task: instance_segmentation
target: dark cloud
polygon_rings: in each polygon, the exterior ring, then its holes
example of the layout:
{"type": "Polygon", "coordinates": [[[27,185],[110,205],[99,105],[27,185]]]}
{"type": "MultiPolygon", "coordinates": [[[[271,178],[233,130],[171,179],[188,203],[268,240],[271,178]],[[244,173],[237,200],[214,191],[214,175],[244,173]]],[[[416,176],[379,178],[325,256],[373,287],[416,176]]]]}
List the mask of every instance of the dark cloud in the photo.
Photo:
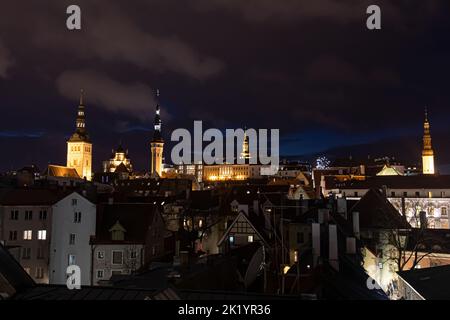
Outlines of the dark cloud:
{"type": "MultiPolygon", "coordinates": [[[[382,10],[382,31],[368,31],[365,26],[366,8],[373,1],[333,0],[192,0],[136,0],[131,3],[118,0],[76,1],[82,10],[82,31],[68,31],[65,26],[66,8],[72,1],[33,1],[17,0],[2,4],[2,18],[0,22],[0,83],[2,114],[1,124],[4,132],[42,132],[46,145],[59,144],[64,159],[65,138],[72,133],[80,86],[86,91],[88,127],[95,144],[95,161],[99,163],[122,136],[133,140],[133,156],[144,164],[149,155],[148,144],[152,130],[152,117],[155,105],[154,90],[160,87],[163,116],[163,132],[167,140],[172,130],[180,127],[191,128],[193,119],[205,120],[205,127],[231,128],[236,127],[279,128],[282,137],[293,137],[283,149],[291,154],[375,140],[379,137],[387,140],[385,133],[420,135],[423,107],[428,104],[433,132],[446,131],[450,100],[448,83],[450,46],[446,40],[450,29],[449,4],[444,0],[418,1],[383,1],[378,3],[382,10]]],[[[15,159],[21,159],[22,149],[9,141],[10,135],[0,135],[0,144],[5,144],[15,159]]],[[[56,153],[46,155],[52,162],[56,153]]]]}
{"type": "Polygon", "coordinates": [[[7,77],[9,68],[12,67],[13,63],[13,59],[9,51],[5,46],[0,39],[0,76],[1,78],[5,78],[7,77]]]}

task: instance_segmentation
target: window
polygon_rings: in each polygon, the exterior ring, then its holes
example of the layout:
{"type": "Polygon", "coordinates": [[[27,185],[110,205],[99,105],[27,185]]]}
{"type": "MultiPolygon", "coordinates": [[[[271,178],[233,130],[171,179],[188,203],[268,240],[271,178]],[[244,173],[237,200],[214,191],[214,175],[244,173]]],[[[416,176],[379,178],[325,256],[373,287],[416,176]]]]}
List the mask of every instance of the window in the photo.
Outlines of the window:
{"type": "Polygon", "coordinates": [[[72,206],[76,206],[77,204],[77,199],[72,199],[72,206]]]}
{"type": "Polygon", "coordinates": [[[136,259],[137,255],[137,254],[136,250],[131,250],[130,253],[130,258],[132,259],[136,259]]]}
{"type": "Polygon", "coordinates": [[[199,228],[202,228],[203,224],[203,220],[201,219],[200,218],[198,225],[199,228]]]}
{"type": "Polygon", "coordinates": [[[30,230],[25,230],[23,235],[23,239],[26,240],[32,240],[32,231],[30,230]]]}
{"type": "Polygon", "coordinates": [[[74,215],[74,223],[81,223],[81,212],[75,212],[74,215]]]}
{"type": "Polygon", "coordinates": [[[76,263],[76,256],[74,255],[69,255],[68,258],[68,265],[75,265],[76,263]]]}
{"type": "Polygon", "coordinates": [[[98,251],[97,254],[97,259],[101,260],[104,259],[104,253],[105,255],[104,251],[98,251]]]}
{"type": "Polygon", "coordinates": [[[70,234],[69,239],[69,243],[70,245],[74,245],[75,243],[75,234],[70,234]]]}
{"type": "Polygon", "coordinates": [[[30,259],[31,255],[31,248],[22,248],[22,259],[30,259]]]}
{"type": "Polygon", "coordinates": [[[44,252],[43,248],[39,247],[38,246],[37,255],[37,259],[44,259],[44,252]]]}
{"type": "Polygon", "coordinates": [[[10,231],[9,234],[9,240],[13,240],[11,241],[17,240],[17,231],[10,231]]]}
{"type": "Polygon", "coordinates": [[[123,251],[114,251],[113,249],[112,254],[112,264],[120,265],[123,264],[123,251]]]}
{"type": "Polygon", "coordinates": [[[32,220],[32,211],[26,210],[25,213],[25,220],[32,220]]]}
{"type": "Polygon", "coordinates": [[[358,192],[354,192],[354,196],[357,197],[358,197],[358,192]]]}
{"type": "Polygon", "coordinates": [[[420,193],[418,190],[416,193],[415,191],[415,196],[418,197],[420,197],[420,193]]]}
{"type": "Polygon", "coordinates": [[[407,192],[403,192],[403,196],[406,197],[407,197],[407,192]]]}
{"type": "Polygon", "coordinates": [[[97,270],[97,277],[98,279],[102,279],[104,276],[104,270],[97,270]]]}
{"type": "Polygon", "coordinates": [[[395,197],[395,192],[393,190],[391,193],[391,197],[395,197]]]}
{"type": "Polygon", "coordinates": [[[447,216],[447,207],[442,207],[441,210],[441,216],[447,216]]]}
{"type": "Polygon", "coordinates": [[[39,219],[42,220],[46,220],[47,218],[47,211],[45,210],[41,210],[39,213],[39,219]]]}
{"type": "Polygon", "coordinates": [[[18,210],[12,210],[11,212],[10,219],[13,220],[18,220],[19,213],[18,210]]]}
{"type": "Polygon", "coordinates": [[[38,233],[38,240],[46,240],[46,230],[39,230],[38,233]]]}
{"type": "Polygon", "coordinates": [[[304,233],[302,232],[297,232],[297,243],[304,243],[304,233]]]}
{"type": "Polygon", "coordinates": [[[44,269],[41,267],[37,267],[36,270],[36,279],[40,279],[44,278],[44,269]]]}
{"type": "Polygon", "coordinates": [[[234,244],[234,240],[235,240],[234,236],[229,236],[229,240],[230,244],[234,244]]]}
{"type": "Polygon", "coordinates": [[[249,243],[253,242],[253,235],[249,235],[248,237],[248,241],[249,243]]]}
{"type": "Polygon", "coordinates": [[[294,262],[297,263],[298,261],[298,250],[295,250],[294,253],[294,262]]]}

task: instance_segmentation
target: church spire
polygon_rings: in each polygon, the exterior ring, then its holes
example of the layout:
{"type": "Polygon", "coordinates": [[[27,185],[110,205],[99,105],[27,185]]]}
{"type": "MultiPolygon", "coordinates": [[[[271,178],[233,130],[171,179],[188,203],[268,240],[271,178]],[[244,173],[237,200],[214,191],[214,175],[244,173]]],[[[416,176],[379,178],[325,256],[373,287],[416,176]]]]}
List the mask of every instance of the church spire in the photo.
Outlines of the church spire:
{"type": "Polygon", "coordinates": [[[154,121],[154,130],[153,141],[162,141],[162,135],[161,131],[162,127],[162,123],[160,115],[160,109],[159,100],[160,92],[158,88],[156,91],[156,107],[154,121]]]}
{"type": "Polygon", "coordinates": [[[430,131],[430,125],[428,117],[428,111],[426,107],[425,110],[424,126],[423,143],[422,158],[423,170],[423,174],[433,174],[435,173],[434,166],[434,152],[432,148],[432,141],[430,131]]]}

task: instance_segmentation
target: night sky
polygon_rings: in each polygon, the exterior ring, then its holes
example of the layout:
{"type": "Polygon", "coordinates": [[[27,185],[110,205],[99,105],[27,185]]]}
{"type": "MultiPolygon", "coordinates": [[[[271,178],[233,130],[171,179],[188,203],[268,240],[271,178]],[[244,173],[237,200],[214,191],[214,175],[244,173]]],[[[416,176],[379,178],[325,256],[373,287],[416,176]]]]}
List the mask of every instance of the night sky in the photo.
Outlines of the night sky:
{"type": "Polygon", "coordinates": [[[450,153],[448,149],[450,109],[450,5],[447,0],[437,1],[251,0],[80,1],[59,1],[1,0],[0,13],[0,147],[2,151],[0,170],[16,169],[34,162],[43,169],[47,163],[65,164],[67,139],[74,130],[79,90],[84,87],[88,130],[94,143],[94,163],[97,170],[121,139],[137,169],[148,170],[156,88],[160,88],[164,137],[169,140],[171,131],[177,128],[191,128],[193,120],[204,120],[204,127],[227,128],[248,127],[281,129],[281,155],[295,155],[368,153],[373,156],[390,155],[412,162],[419,162],[424,107],[428,106],[437,161],[441,166],[450,163],[450,153]],[[66,27],[66,7],[77,3],[82,9],[82,31],[69,31],[66,27]],[[366,7],[376,3],[382,8],[382,30],[371,31],[366,28],[366,7]]]}

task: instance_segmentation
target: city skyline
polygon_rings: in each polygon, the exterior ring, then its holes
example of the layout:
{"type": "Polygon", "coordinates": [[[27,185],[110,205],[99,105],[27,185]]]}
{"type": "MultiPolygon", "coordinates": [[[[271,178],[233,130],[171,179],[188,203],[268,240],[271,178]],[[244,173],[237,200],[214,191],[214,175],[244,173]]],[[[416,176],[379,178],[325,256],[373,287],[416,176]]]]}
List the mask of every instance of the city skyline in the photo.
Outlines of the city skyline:
{"type": "Polygon", "coordinates": [[[0,23],[8,33],[0,34],[0,89],[2,93],[2,129],[0,133],[0,147],[10,150],[10,157],[0,159],[1,171],[16,169],[16,164],[45,166],[49,162],[64,162],[64,146],[59,146],[70,134],[79,87],[85,87],[92,138],[96,144],[93,156],[97,166],[122,139],[138,168],[146,168],[149,156],[142,148],[151,137],[154,106],[154,90],[159,87],[163,93],[161,100],[165,125],[169,132],[176,128],[189,128],[195,119],[201,119],[211,127],[222,128],[280,128],[281,155],[310,155],[337,148],[345,155],[357,154],[362,145],[380,150],[375,156],[390,155],[393,149],[399,153],[394,156],[417,162],[421,158],[412,159],[420,150],[422,111],[428,105],[440,165],[450,164],[450,154],[443,145],[450,135],[445,122],[449,100],[446,90],[446,75],[450,66],[444,57],[450,48],[443,39],[449,23],[444,14],[449,5],[443,1],[411,7],[404,4],[386,4],[383,10],[383,29],[377,34],[371,33],[364,27],[365,2],[355,6],[336,4],[336,10],[321,10],[309,4],[292,4],[297,13],[292,14],[273,3],[267,4],[259,15],[238,4],[225,8],[218,0],[207,5],[202,0],[176,7],[173,1],[164,4],[137,2],[135,8],[147,9],[148,20],[132,8],[119,9],[116,2],[107,7],[102,1],[95,4],[80,1],[83,11],[83,28],[75,32],[68,31],[56,15],[60,10],[64,15],[65,3],[47,3],[45,11],[39,4],[7,3],[3,10],[10,15],[0,23]],[[145,39],[149,44],[138,48],[131,45],[145,39]],[[49,21],[46,25],[38,24],[41,20],[49,21]],[[7,18],[20,15],[20,19],[7,18]]]}

